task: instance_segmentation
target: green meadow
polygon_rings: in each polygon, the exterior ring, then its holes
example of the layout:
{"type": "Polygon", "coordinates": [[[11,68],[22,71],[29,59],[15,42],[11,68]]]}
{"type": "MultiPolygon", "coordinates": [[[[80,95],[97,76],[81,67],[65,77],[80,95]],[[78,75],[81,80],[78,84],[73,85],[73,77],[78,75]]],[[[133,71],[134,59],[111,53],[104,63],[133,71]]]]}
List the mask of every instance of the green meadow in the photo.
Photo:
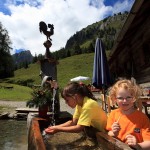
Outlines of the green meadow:
{"type": "MultiPolygon", "coordinates": [[[[0,86],[13,86],[13,88],[11,89],[0,88],[0,100],[8,100],[21,101],[25,101],[29,99],[31,97],[32,85],[40,85],[41,83],[41,79],[39,75],[40,71],[40,64],[38,63],[34,63],[36,64],[31,64],[30,63],[29,68],[25,69],[24,68],[16,70],[15,72],[15,76],[11,78],[3,79],[5,80],[0,80],[0,86]]],[[[61,90],[70,80],[72,78],[79,76],[86,76],[90,77],[91,80],[87,81],[82,81],[87,84],[91,83],[92,79],[93,70],[94,54],[95,53],[88,53],[90,54],[85,54],[77,55],[60,60],[59,59],[59,63],[57,66],[57,79],[60,89],[61,90]]]]}
{"type": "Polygon", "coordinates": [[[14,84],[2,83],[0,83],[0,88],[1,86],[0,91],[0,100],[15,101],[25,101],[31,98],[31,95],[32,89],[28,87],[14,84]],[[14,87],[10,89],[6,87],[14,87]]]}

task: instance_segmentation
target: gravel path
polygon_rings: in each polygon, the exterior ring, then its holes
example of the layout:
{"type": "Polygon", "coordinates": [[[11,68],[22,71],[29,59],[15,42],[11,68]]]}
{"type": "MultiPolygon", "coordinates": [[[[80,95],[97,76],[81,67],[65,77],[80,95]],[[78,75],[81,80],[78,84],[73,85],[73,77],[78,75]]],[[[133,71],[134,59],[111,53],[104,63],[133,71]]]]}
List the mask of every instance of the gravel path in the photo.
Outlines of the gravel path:
{"type": "MultiPolygon", "coordinates": [[[[3,101],[5,100],[0,100],[0,106],[6,107],[10,107],[8,108],[7,108],[3,111],[15,111],[16,108],[26,108],[26,102],[11,101],[5,101],[7,100],[3,101]]],[[[65,102],[64,99],[60,98],[60,111],[66,111],[72,114],[74,113],[74,109],[70,108],[65,102]]],[[[99,93],[97,93],[93,94],[97,97],[99,97],[99,93]]]]}
{"type": "MultiPolygon", "coordinates": [[[[15,111],[16,108],[26,108],[26,102],[22,102],[12,101],[8,101],[0,100],[0,106],[9,107],[8,111],[15,111]]],[[[60,99],[60,111],[67,111],[72,114],[73,114],[74,110],[75,109],[70,108],[65,102],[63,99],[60,99]]],[[[4,110],[7,111],[7,109],[4,110]]]]}
{"type": "Polygon", "coordinates": [[[71,108],[66,104],[64,99],[60,99],[60,111],[66,111],[72,114],[74,113],[74,109],[71,108]]]}
{"type": "Polygon", "coordinates": [[[12,101],[8,101],[0,100],[0,106],[3,106],[17,108],[26,107],[26,102],[22,102],[12,101]]]}

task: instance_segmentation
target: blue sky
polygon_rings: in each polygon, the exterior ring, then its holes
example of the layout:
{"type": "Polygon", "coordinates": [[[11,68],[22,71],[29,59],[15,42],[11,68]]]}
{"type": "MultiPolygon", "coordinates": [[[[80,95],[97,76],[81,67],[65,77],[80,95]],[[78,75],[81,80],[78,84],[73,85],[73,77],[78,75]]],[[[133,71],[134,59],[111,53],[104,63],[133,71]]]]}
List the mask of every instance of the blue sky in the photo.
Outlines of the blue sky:
{"type": "MultiPolygon", "coordinates": [[[[118,1],[116,0],[105,0],[104,3],[106,6],[112,6],[118,1]]],[[[123,0],[120,0],[120,2],[123,2],[123,0]]]]}
{"type": "Polygon", "coordinates": [[[6,28],[9,33],[10,38],[12,42],[12,46],[13,50],[11,53],[15,53],[15,50],[21,49],[30,50],[33,55],[38,54],[45,54],[45,49],[43,43],[46,39],[45,35],[41,34],[39,31],[39,22],[42,21],[54,24],[54,34],[55,35],[51,36],[53,45],[50,49],[51,51],[55,51],[65,46],[66,43],[69,38],[78,31],[87,26],[91,24],[101,20],[110,15],[120,12],[129,11],[133,4],[134,0],[0,0],[0,21],[5,28],[6,28]]]}

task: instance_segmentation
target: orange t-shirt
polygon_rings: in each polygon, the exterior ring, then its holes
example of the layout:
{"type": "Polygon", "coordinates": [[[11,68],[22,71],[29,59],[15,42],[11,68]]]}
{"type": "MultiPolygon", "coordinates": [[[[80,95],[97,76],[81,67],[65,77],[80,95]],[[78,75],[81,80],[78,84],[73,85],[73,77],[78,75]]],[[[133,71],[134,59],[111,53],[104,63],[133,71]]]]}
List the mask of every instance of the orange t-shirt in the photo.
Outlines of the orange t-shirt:
{"type": "Polygon", "coordinates": [[[121,113],[120,109],[116,109],[111,112],[108,118],[107,123],[106,130],[111,131],[111,127],[114,122],[118,120],[118,118],[120,118],[118,122],[121,128],[117,137],[119,139],[124,142],[125,142],[125,139],[126,135],[130,134],[135,136],[137,140],[138,143],[145,141],[150,141],[150,121],[148,117],[143,113],[137,110],[132,113],[128,115],[125,115],[121,113]]]}

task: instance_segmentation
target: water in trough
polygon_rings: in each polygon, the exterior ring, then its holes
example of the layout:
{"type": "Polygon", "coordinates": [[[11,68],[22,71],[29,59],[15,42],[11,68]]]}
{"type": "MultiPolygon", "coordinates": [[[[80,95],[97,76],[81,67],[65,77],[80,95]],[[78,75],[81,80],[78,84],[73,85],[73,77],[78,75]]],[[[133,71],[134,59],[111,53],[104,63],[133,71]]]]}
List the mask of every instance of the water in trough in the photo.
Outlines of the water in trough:
{"type": "Polygon", "coordinates": [[[0,150],[27,150],[27,125],[26,121],[7,120],[0,120],[0,150]]]}
{"type": "Polygon", "coordinates": [[[43,137],[45,145],[46,145],[46,149],[49,150],[72,150],[70,149],[77,150],[84,150],[88,149],[93,150],[100,150],[100,149],[97,145],[97,143],[92,139],[88,138],[83,134],[85,133],[71,133],[59,132],[52,135],[47,135],[43,137]]]}

